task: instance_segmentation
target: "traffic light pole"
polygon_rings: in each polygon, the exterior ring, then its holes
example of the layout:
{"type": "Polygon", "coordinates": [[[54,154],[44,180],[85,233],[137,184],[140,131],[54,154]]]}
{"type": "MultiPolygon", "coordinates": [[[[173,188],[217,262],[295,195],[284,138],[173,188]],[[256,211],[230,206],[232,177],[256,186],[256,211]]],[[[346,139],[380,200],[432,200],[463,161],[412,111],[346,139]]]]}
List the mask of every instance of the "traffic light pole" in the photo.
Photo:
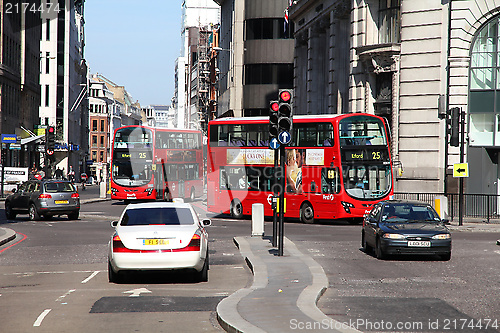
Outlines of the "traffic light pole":
{"type": "MultiPolygon", "coordinates": [[[[459,114],[461,143],[460,144],[460,163],[465,163],[465,155],[464,157],[465,151],[465,111],[460,109],[459,114]]],[[[460,177],[459,180],[459,226],[463,226],[463,216],[464,194],[464,177],[460,177]]]]}
{"type": "Polygon", "coordinates": [[[272,204],[273,210],[273,234],[272,243],[273,247],[276,247],[278,243],[278,226],[277,228],[278,220],[277,215],[276,202],[275,201],[278,196],[278,191],[277,187],[278,181],[277,173],[278,163],[278,155],[277,150],[274,150],[274,173],[273,180],[274,178],[273,187],[273,196],[271,206],[272,204]]]}
{"type": "Polygon", "coordinates": [[[281,145],[279,149],[280,153],[280,174],[281,176],[280,181],[280,185],[281,192],[280,190],[279,207],[279,233],[278,252],[278,256],[283,256],[284,252],[284,209],[285,211],[284,194],[286,189],[285,184],[286,179],[285,174],[285,162],[286,158],[285,153],[285,145],[281,145]]]}

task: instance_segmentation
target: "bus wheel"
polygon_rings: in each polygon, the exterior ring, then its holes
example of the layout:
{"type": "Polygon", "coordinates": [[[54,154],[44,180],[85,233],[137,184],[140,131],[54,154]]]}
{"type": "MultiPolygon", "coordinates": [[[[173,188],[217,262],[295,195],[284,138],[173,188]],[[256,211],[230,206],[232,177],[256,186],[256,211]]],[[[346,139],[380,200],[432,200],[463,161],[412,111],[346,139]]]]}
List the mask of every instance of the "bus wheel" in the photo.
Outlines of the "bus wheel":
{"type": "Polygon", "coordinates": [[[302,204],[300,211],[300,221],[306,224],[310,224],[314,223],[314,212],[313,208],[311,204],[307,202],[306,202],[302,204]]]}
{"type": "Polygon", "coordinates": [[[241,201],[238,199],[234,199],[231,204],[230,211],[232,217],[236,219],[241,219],[243,216],[243,209],[241,201]]]}

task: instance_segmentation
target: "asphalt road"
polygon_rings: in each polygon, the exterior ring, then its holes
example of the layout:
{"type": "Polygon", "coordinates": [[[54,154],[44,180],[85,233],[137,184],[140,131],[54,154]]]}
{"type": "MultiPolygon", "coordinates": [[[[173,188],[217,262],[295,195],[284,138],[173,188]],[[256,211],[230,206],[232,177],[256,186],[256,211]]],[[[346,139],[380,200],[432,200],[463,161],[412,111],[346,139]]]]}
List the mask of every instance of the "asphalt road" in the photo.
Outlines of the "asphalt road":
{"type": "MultiPolygon", "coordinates": [[[[194,283],[184,274],[134,274],[123,284],[112,284],[107,281],[106,264],[107,243],[112,232],[109,222],[118,218],[124,207],[123,203],[110,201],[83,205],[80,221],[69,221],[64,217],[49,221],[31,222],[22,216],[15,222],[6,222],[0,204],[0,226],[11,228],[20,234],[17,240],[0,248],[0,319],[2,332],[87,332],[91,331],[128,332],[136,331],[171,332],[221,331],[215,317],[215,306],[224,297],[250,284],[251,274],[233,243],[232,237],[250,235],[251,227],[249,220],[238,221],[210,214],[214,225],[209,228],[211,268],[208,283],[194,283]]],[[[395,257],[382,261],[360,250],[360,227],[339,221],[321,224],[307,225],[292,221],[285,224],[285,235],[293,241],[302,252],[312,257],[321,265],[328,276],[330,286],[317,304],[323,312],[336,321],[353,324],[360,330],[366,332],[494,332],[500,325],[500,301],[498,297],[500,269],[500,248],[496,244],[499,233],[469,232],[453,232],[453,252],[451,261],[441,261],[435,257],[395,257]]],[[[194,206],[204,216],[203,201],[195,201],[194,206]]],[[[266,222],[266,235],[272,235],[272,223],[266,222]]],[[[296,331],[305,331],[298,328],[309,323],[296,323],[296,331]]],[[[323,328],[328,331],[329,323],[324,323],[323,328]]]]}
{"type": "Polygon", "coordinates": [[[246,286],[250,281],[251,274],[232,241],[233,235],[245,232],[242,224],[213,221],[214,225],[209,228],[210,242],[210,260],[209,282],[203,283],[193,282],[189,274],[162,272],[130,275],[123,284],[108,283],[107,274],[107,244],[112,233],[110,221],[117,218],[125,206],[120,203],[103,202],[82,205],[80,221],[69,221],[65,216],[48,221],[32,222],[22,215],[14,222],[5,221],[2,204],[0,214],[0,226],[14,229],[18,234],[18,238],[0,248],[0,320],[2,333],[19,332],[187,332],[218,332],[222,331],[216,319],[215,308],[221,299],[246,286]]]}

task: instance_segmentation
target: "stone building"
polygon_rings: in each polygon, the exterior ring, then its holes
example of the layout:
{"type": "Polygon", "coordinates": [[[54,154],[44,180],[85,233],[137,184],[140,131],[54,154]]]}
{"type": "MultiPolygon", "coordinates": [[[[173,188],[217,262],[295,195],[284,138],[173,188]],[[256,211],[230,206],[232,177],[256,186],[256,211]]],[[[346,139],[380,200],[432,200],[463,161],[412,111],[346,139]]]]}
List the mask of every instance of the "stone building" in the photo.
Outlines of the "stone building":
{"type": "Polygon", "coordinates": [[[453,164],[459,162],[460,149],[448,144],[445,120],[438,116],[453,107],[458,107],[466,113],[464,160],[469,163],[469,178],[465,181],[466,192],[498,194],[500,190],[498,159],[500,144],[500,110],[496,95],[500,85],[497,78],[499,62],[498,46],[500,1],[486,0],[482,1],[340,0],[302,0],[293,2],[290,8],[290,17],[295,24],[294,36],[295,42],[295,114],[366,112],[386,117],[391,130],[392,150],[395,166],[401,173],[395,172],[395,190],[399,192],[457,192],[457,180],[451,176],[453,164]]]}

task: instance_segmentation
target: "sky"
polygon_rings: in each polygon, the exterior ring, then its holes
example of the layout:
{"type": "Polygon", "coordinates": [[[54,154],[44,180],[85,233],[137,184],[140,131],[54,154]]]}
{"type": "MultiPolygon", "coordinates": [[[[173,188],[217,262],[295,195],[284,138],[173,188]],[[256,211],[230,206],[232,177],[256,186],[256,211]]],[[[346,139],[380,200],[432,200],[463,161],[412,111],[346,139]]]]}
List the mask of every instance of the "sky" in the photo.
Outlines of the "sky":
{"type": "Polygon", "coordinates": [[[115,83],[124,87],[141,106],[153,104],[163,104],[170,105],[174,92],[174,77],[175,61],[180,54],[181,46],[180,32],[181,28],[181,10],[182,0],[86,0],[84,5],[85,27],[85,46],[84,53],[91,74],[100,73],[115,83]]]}

